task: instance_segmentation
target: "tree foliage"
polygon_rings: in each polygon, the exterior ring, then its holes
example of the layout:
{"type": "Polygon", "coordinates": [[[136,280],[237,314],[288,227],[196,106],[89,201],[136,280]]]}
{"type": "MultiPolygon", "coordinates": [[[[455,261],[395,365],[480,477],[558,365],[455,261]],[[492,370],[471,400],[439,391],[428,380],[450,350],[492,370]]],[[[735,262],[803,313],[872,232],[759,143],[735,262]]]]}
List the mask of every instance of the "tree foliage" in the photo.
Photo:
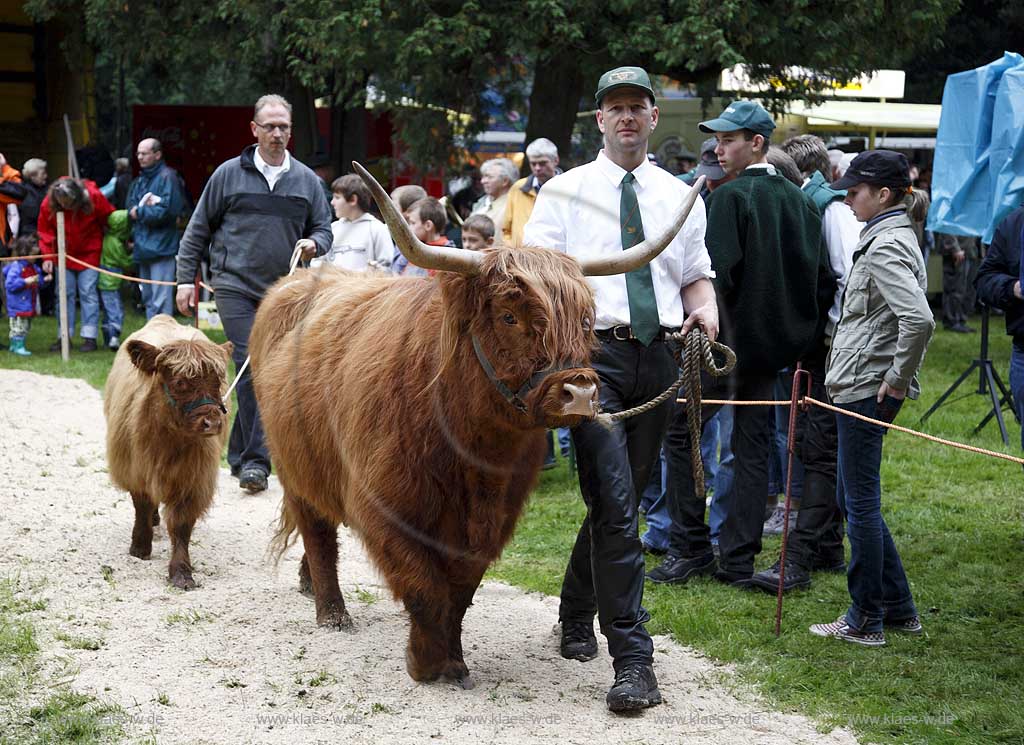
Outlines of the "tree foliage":
{"type": "Polygon", "coordinates": [[[870,0],[853,5],[835,0],[575,0],[186,0],[147,3],[129,0],[27,0],[26,9],[40,20],[59,14],[81,18],[85,39],[103,54],[128,66],[140,90],[163,89],[165,96],[217,92],[223,101],[255,84],[301,87],[340,106],[362,107],[369,89],[377,105],[392,112],[408,156],[421,165],[443,163],[457,137],[469,137],[487,126],[487,91],[496,91],[516,104],[535,70],[527,138],[543,134],[565,147],[581,104],[591,106],[585,95],[601,70],[619,64],[638,64],[711,93],[721,68],[748,63],[756,79],[782,82],[771,95],[779,101],[815,97],[834,79],[842,81],[874,68],[897,67],[932,50],[960,0],[917,0],[909,4],[870,0]],[[788,74],[793,65],[820,71],[822,78],[788,74]]]}

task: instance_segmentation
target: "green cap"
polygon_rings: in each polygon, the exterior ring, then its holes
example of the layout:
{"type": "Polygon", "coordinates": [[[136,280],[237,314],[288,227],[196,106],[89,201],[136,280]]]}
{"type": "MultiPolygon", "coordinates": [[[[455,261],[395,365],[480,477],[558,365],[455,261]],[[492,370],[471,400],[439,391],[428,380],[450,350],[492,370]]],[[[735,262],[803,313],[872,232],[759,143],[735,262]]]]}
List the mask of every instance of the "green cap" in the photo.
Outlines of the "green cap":
{"type": "Polygon", "coordinates": [[[606,94],[615,89],[626,87],[633,87],[643,90],[651,99],[653,104],[655,96],[648,73],[643,68],[631,66],[622,66],[606,72],[600,78],[595,96],[598,106],[606,94]]]}
{"type": "Polygon", "coordinates": [[[769,139],[776,126],[770,114],[759,104],[752,101],[738,100],[729,104],[719,117],[699,124],[699,129],[704,133],[727,132],[746,129],[769,139]]]}

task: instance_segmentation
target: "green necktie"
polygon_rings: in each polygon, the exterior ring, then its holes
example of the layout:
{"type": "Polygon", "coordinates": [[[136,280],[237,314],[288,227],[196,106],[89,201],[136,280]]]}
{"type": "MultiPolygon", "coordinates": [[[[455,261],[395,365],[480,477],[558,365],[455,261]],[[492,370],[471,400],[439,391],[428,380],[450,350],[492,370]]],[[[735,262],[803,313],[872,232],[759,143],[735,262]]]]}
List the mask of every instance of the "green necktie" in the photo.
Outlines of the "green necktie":
{"type": "MultiPolygon", "coordinates": [[[[646,264],[642,267],[625,274],[632,331],[634,336],[646,347],[656,337],[660,329],[660,323],[650,264],[646,264]]],[[[627,173],[621,181],[620,214],[621,239],[623,250],[630,248],[644,240],[644,231],[637,198],[633,184],[635,177],[632,173],[627,173]]]]}

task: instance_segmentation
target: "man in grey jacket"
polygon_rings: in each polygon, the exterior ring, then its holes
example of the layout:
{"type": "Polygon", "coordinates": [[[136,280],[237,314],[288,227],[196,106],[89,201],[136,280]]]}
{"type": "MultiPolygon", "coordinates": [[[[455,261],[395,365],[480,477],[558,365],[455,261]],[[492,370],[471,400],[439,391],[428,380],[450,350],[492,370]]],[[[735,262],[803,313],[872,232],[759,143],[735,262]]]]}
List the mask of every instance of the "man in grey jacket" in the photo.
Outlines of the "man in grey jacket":
{"type": "MultiPolygon", "coordinates": [[[[291,132],[291,105],[279,95],[265,95],[256,102],[251,131],[257,142],[217,168],[206,185],[182,239],[178,253],[176,305],[183,314],[192,315],[195,276],[201,259],[208,256],[217,309],[227,336],[234,346],[233,359],[239,369],[248,355],[248,339],[259,303],[269,286],[287,273],[293,250],[301,249],[303,260],[326,254],[332,244],[331,211],[318,177],[309,168],[291,157],[286,148],[291,132]]],[[[253,493],[265,490],[271,466],[250,376],[247,370],[237,385],[238,410],[229,441],[228,462],[241,487],[253,493]]]]}

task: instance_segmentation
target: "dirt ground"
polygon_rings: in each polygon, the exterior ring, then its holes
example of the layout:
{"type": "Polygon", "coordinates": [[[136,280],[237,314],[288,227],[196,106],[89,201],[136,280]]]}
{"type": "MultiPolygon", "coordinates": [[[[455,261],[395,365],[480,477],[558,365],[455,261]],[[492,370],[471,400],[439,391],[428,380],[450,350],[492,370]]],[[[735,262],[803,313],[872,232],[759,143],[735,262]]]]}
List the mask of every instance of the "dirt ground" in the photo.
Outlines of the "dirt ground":
{"type": "Polygon", "coordinates": [[[78,672],[71,686],[122,707],[126,740],[165,743],[383,743],[404,742],[582,743],[856,743],[848,730],[820,733],[806,717],[770,711],[753,692],[734,682],[731,672],[666,637],[655,637],[656,669],[666,704],[631,717],[612,716],[603,703],[613,673],[607,653],[584,665],[558,655],[557,600],[490,581],[481,587],[466,617],[465,650],[476,687],[467,691],[446,683],[416,684],[406,674],[403,660],[407,621],[399,605],[392,601],[354,536],[343,531],[340,538],[340,577],[355,629],[345,633],[316,627],[312,602],[296,591],[301,545],[292,548],[276,569],[265,554],[281,493],[274,478],[267,493],[249,497],[224,470],[212,511],[193,533],[192,557],[199,589],[186,593],[169,588],[165,578],[170,545],[160,530],[150,562],[128,556],[133,510],[129,496],[111,487],[106,473],[101,395],[83,382],[3,369],[0,373],[0,420],[7,452],[20,454],[0,462],[0,577],[18,574],[49,601],[38,623],[45,664],[78,672]],[[74,649],[56,633],[98,640],[99,649],[74,649]]]}

